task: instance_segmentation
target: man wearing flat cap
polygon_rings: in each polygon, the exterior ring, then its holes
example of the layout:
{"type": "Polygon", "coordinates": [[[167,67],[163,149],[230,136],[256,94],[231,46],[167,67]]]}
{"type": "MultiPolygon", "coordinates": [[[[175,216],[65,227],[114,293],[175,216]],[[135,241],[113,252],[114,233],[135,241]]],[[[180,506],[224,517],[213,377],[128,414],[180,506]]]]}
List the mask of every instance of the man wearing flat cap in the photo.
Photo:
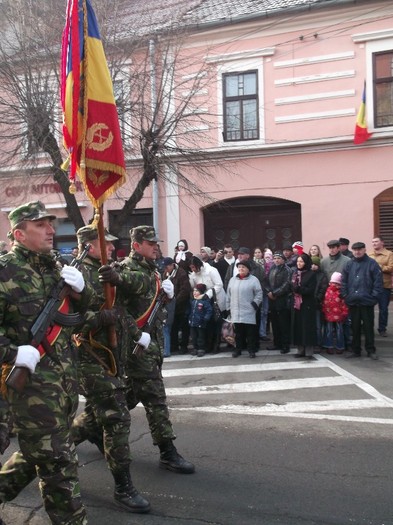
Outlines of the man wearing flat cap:
{"type": "Polygon", "coordinates": [[[291,315],[290,304],[291,270],[285,263],[285,259],[283,252],[276,250],[273,255],[273,259],[274,263],[270,269],[268,274],[264,279],[263,288],[269,299],[269,307],[271,318],[273,337],[273,345],[266,348],[269,350],[279,350],[283,354],[290,352],[291,326],[291,315]]]}
{"type": "MultiPolygon", "coordinates": [[[[125,386],[121,371],[122,352],[121,345],[123,324],[120,311],[116,308],[105,309],[105,297],[103,285],[99,281],[98,271],[101,266],[101,250],[97,227],[93,224],[82,227],[77,232],[78,246],[80,253],[86,244],[90,245],[88,254],[84,261],[81,269],[86,281],[93,284],[96,294],[89,306],[85,323],[81,331],[74,339],[78,348],[79,368],[79,380],[82,392],[86,399],[85,409],[74,421],[72,427],[72,436],[75,443],[79,444],[87,439],[98,446],[104,455],[115,482],[114,499],[124,508],[130,512],[143,513],[150,511],[150,503],[140,495],[133,484],[130,472],[131,456],[129,444],[130,426],[131,420],[124,392],[125,386]],[[108,331],[109,326],[116,327],[119,335],[117,349],[111,347],[108,331]]],[[[110,260],[114,249],[113,242],[118,239],[105,230],[106,259],[110,260]]]]}
{"type": "Polygon", "coordinates": [[[55,229],[53,223],[56,217],[47,212],[42,202],[34,201],[22,205],[9,212],[10,236],[13,241],[12,249],[0,258],[0,360],[2,364],[28,369],[29,378],[22,392],[9,388],[7,397],[12,411],[20,448],[3,466],[0,481],[0,502],[12,501],[38,474],[44,505],[52,523],[86,523],[86,513],[81,498],[77,468],[77,458],[70,434],[70,427],[78,405],[77,365],[75,361],[75,352],[71,346],[71,337],[74,327],[55,324],[46,335],[45,348],[34,346],[31,339],[31,327],[49,299],[51,291],[57,286],[62,277],[69,286],[69,294],[65,298],[61,308],[63,314],[70,314],[76,311],[84,312],[93,296],[93,289],[85,283],[82,274],[74,267],[66,266],[60,270],[52,256],[55,229]]]}
{"type": "Polygon", "coordinates": [[[342,273],[342,271],[345,266],[350,260],[350,258],[342,254],[340,250],[340,242],[338,239],[334,239],[327,242],[327,246],[329,251],[329,255],[323,258],[321,262],[321,269],[327,274],[329,281],[334,272],[342,273]]]}
{"type": "Polygon", "coordinates": [[[383,337],[387,337],[388,314],[392,288],[393,262],[393,252],[385,248],[383,239],[379,236],[372,238],[373,250],[368,255],[377,262],[381,269],[383,278],[383,292],[380,297],[378,303],[379,316],[378,317],[378,332],[383,337]]]}
{"type": "Polygon", "coordinates": [[[181,457],[173,443],[175,436],[169,416],[164,385],[161,372],[164,348],[162,331],[163,325],[162,317],[156,319],[155,324],[149,332],[144,330],[149,313],[156,303],[157,298],[163,292],[169,302],[174,296],[174,284],[168,279],[161,280],[155,261],[158,254],[158,239],[154,227],[144,225],[133,228],[130,232],[131,242],[131,253],[119,266],[118,270],[108,265],[102,266],[99,270],[101,282],[108,282],[117,288],[117,292],[130,317],[129,330],[134,343],[129,349],[125,362],[127,407],[132,410],[140,401],[144,405],[153,441],[160,448],[160,468],[171,470],[180,473],[194,473],[195,466],[181,457]],[[136,355],[133,350],[136,343],[145,349],[141,355],[136,355]]]}
{"type": "Polygon", "coordinates": [[[361,356],[361,337],[363,332],[365,339],[365,347],[368,357],[373,359],[377,359],[374,341],[374,309],[383,290],[382,272],[377,262],[366,254],[366,247],[364,242],[356,242],[351,246],[354,256],[344,268],[342,272],[342,281],[341,294],[349,308],[352,325],[352,353],[346,357],[356,358],[361,356]]]}
{"type": "Polygon", "coordinates": [[[350,258],[354,257],[353,256],[353,254],[351,250],[349,250],[349,246],[350,242],[349,239],[341,237],[339,239],[340,246],[340,250],[342,254],[350,258]]]}

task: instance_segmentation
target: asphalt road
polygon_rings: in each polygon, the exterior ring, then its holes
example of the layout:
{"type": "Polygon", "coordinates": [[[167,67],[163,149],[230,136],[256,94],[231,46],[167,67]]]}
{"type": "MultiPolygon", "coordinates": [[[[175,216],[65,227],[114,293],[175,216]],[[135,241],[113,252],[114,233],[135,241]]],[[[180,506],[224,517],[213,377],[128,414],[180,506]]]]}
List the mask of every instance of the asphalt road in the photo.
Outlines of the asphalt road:
{"type": "MultiPolygon", "coordinates": [[[[134,457],[132,469],[135,486],[151,501],[152,511],[146,515],[129,514],[117,507],[112,498],[113,482],[102,457],[92,445],[84,444],[78,447],[82,493],[88,510],[90,525],[275,525],[393,525],[393,456],[392,452],[393,398],[393,352],[392,337],[376,340],[380,360],[374,362],[367,358],[347,360],[342,356],[319,355],[310,362],[300,362],[290,354],[283,356],[274,352],[260,351],[256,359],[251,361],[246,355],[234,360],[225,352],[209,358],[173,357],[165,361],[164,372],[172,420],[178,436],[176,444],[181,454],[196,464],[197,472],[192,475],[179,475],[158,469],[158,451],[152,444],[143,410],[139,406],[133,411],[131,440],[134,457]]],[[[43,509],[36,482],[32,483],[14,501],[3,506],[0,513],[7,525],[45,525],[49,522],[43,509]]],[[[7,454],[17,445],[14,440],[7,454]]]]}

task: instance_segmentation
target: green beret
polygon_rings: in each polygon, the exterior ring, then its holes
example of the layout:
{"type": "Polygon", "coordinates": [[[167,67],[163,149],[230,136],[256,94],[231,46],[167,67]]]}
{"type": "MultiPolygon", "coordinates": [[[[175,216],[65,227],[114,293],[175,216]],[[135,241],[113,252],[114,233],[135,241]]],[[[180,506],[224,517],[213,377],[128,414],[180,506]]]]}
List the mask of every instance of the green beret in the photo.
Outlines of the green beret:
{"type": "MultiPolygon", "coordinates": [[[[77,231],[77,235],[78,241],[81,244],[87,243],[96,239],[98,239],[98,231],[96,226],[88,225],[81,228],[77,231]]],[[[105,235],[105,240],[110,242],[118,240],[118,238],[112,235],[105,229],[104,231],[105,235]]]]}
{"type": "Polygon", "coordinates": [[[131,241],[134,242],[142,243],[144,240],[152,242],[162,242],[157,236],[154,227],[146,225],[141,225],[143,226],[138,226],[130,230],[131,241]]]}
{"type": "Polygon", "coordinates": [[[53,220],[57,218],[56,216],[47,212],[43,203],[39,201],[32,202],[26,203],[16,208],[9,213],[8,217],[10,221],[11,229],[14,229],[19,224],[24,221],[34,221],[46,218],[53,220]]]}

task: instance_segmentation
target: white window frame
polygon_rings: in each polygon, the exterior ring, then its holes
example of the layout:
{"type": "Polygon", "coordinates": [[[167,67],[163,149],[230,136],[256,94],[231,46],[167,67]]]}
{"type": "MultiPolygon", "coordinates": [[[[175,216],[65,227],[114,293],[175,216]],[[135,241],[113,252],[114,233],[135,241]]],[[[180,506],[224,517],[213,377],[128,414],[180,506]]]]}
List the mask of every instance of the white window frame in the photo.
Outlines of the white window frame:
{"type": "Polygon", "coordinates": [[[275,50],[272,47],[267,49],[255,50],[217,56],[208,57],[207,62],[217,62],[217,97],[218,119],[217,138],[219,147],[227,149],[234,149],[239,148],[243,149],[252,148],[265,144],[265,121],[264,102],[265,98],[264,93],[264,57],[273,55],[275,50]],[[223,136],[224,134],[224,120],[223,109],[224,103],[223,75],[229,73],[241,73],[248,71],[257,71],[258,93],[257,92],[258,101],[258,107],[259,135],[259,139],[232,141],[225,141],[223,136]]]}
{"type": "Polygon", "coordinates": [[[366,96],[367,118],[367,124],[369,132],[374,132],[380,135],[384,133],[393,133],[393,126],[374,127],[374,100],[373,77],[373,57],[374,53],[388,51],[393,51],[393,37],[389,38],[377,39],[370,39],[366,44],[366,96]]]}

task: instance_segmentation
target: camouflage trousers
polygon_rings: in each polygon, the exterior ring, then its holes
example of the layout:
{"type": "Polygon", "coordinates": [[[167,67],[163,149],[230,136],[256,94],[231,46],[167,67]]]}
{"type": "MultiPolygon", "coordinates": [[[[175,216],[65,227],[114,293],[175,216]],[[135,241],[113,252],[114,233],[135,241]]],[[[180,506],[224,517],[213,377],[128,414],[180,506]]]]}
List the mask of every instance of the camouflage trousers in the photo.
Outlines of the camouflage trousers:
{"type": "Polygon", "coordinates": [[[79,380],[81,392],[86,398],[85,410],[72,422],[71,436],[75,443],[90,439],[94,441],[94,437],[98,435],[99,440],[103,439],[105,457],[110,471],[122,470],[130,465],[131,457],[129,442],[130,426],[131,420],[126,402],[124,384],[120,378],[109,376],[98,363],[85,362],[81,361],[79,368],[79,380]]]}
{"type": "Polygon", "coordinates": [[[0,502],[12,501],[38,474],[40,489],[46,511],[52,523],[58,525],[85,525],[87,521],[86,514],[81,498],[77,469],[77,458],[74,444],[70,438],[70,429],[78,404],[78,393],[75,367],[69,363],[56,364],[44,358],[31,378],[23,393],[9,392],[9,401],[14,418],[14,427],[18,435],[20,450],[12,455],[0,469],[0,502]]]}
{"type": "Polygon", "coordinates": [[[162,354],[160,348],[153,339],[147,351],[143,352],[141,356],[129,355],[127,358],[125,369],[126,376],[125,380],[127,404],[131,411],[140,401],[145,409],[146,415],[154,445],[158,445],[167,440],[176,438],[169,416],[169,412],[166,400],[166,395],[165,388],[161,371],[162,361],[162,354]]]}

